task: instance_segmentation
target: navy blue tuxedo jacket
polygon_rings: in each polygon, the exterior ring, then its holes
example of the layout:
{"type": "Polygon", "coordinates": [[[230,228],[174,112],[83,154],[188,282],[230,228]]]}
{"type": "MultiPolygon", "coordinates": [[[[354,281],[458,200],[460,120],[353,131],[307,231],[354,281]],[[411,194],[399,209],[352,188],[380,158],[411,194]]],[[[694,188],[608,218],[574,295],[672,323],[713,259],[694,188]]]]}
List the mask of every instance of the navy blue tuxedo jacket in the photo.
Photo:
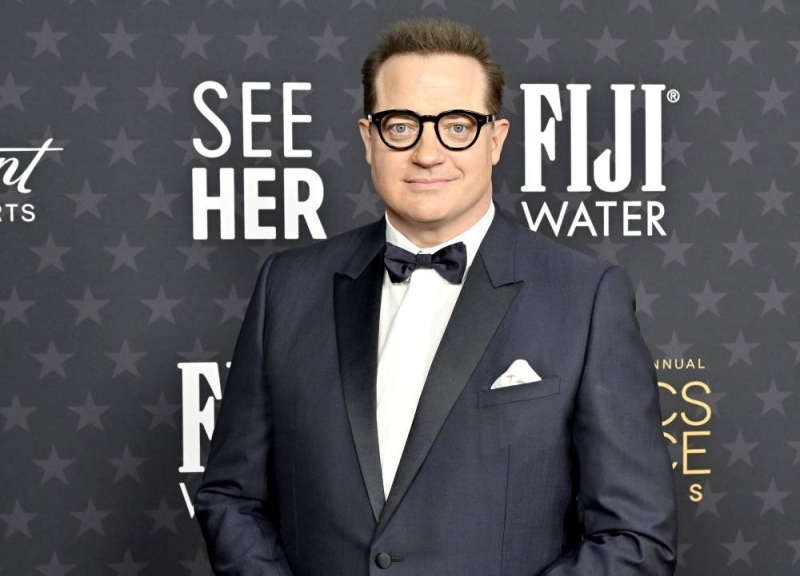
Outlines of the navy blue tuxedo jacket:
{"type": "Polygon", "coordinates": [[[507,220],[498,210],[473,262],[429,372],[391,492],[384,500],[376,424],[377,347],[385,236],[385,219],[324,241],[270,256],[261,270],[235,348],[201,486],[193,502],[214,571],[218,576],[620,576],[673,574],[676,556],[676,505],[671,467],[661,430],[658,394],[652,358],[639,332],[630,282],[622,269],[584,256],[507,220]],[[517,359],[526,359],[543,380],[494,390],[489,387],[517,359]]]}

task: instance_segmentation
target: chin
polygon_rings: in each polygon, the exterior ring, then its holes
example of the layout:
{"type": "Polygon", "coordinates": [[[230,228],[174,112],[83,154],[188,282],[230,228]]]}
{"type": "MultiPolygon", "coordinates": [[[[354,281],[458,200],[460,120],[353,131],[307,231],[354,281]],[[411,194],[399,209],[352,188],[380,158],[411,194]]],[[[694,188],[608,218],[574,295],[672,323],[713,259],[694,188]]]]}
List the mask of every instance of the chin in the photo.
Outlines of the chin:
{"type": "Polygon", "coordinates": [[[410,221],[422,224],[433,224],[447,219],[449,212],[445,207],[435,206],[417,206],[412,209],[404,213],[405,218],[410,221]]]}

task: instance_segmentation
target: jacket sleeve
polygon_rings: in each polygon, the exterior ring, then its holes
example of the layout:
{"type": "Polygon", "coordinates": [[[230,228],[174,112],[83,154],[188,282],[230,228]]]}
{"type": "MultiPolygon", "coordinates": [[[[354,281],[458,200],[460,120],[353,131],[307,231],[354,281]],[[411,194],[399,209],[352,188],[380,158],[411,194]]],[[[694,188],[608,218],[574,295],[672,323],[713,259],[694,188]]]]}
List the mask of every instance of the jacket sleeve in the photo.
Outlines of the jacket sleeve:
{"type": "Polygon", "coordinates": [[[671,465],[662,431],[657,382],[652,358],[640,332],[635,313],[635,300],[630,281],[622,268],[613,265],[603,274],[596,292],[583,374],[577,394],[572,428],[573,446],[578,482],[577,506],[582,529],[582,541],[543,572],[543,576],[672,576],[676,562],[677,518],[675,489],[671,465]]]}
{"type": "Polygon", "coordinates": [[[280,532],[275,513],[271,464],[272,436],[268,387],[265,371],[264,338],[268,275],[275,256],[271,255],[262,267],[236,343],[229,373],[211,441],[205,472],[194,499],[195,513],[205,540],[212,569],[216,576],[292,576],[280,543],[280,532]]]}

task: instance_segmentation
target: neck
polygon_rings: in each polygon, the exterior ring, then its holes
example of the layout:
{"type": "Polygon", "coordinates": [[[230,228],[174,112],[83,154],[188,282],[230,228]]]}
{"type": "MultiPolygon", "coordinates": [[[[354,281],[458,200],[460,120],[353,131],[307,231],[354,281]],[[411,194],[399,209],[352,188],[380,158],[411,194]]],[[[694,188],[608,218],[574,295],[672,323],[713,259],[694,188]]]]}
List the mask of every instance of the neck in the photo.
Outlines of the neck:
{"type": "Polygon", "coordinates": [[[491,196],[485,201],[477,205],[471,218],[444,227],[439,222],[421,223],[416,222],[411,224],[397,216],[394,212],[387,210],[387,217],[392,225],[409,240],[420,248],[427,248],[445,243],[466,231],[478,222],[488,211],[491,200],[491,196]]]}

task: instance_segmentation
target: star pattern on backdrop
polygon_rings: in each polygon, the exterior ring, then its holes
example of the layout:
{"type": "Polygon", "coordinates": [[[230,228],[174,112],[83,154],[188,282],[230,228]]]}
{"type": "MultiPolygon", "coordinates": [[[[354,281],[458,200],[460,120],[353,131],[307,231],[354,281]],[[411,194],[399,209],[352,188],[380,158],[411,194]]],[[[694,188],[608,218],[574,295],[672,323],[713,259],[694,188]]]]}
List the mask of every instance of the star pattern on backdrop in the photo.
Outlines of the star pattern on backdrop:
{"type": "Polygon", "coordinates": [[[738,261],[742,261],[752,266],[753,262],[751,254],[752,250],[757,247],[760,243],[746,241],[742,230],[740,228],[736,240],[733,242],[727,242],[722,244],[731,252],[729,267],[738,261]]]}
{"type": "Polygon", "coordinates": [[[260,56],[267,60],[271,60],[268,50],[269,44],[275,41],[279,37],[270,35],[266,35],[262,33],[259,21],[255,21],[251,34],[245,35],[237,35],[237,38],[246,46],[246,50],[244,58],[246,60],[253,56],[260,56]]]}
{"type": "Polygon", "coordinates": [[[770,10],[774,10],[783,14],[786,14],[786,9],[783,2],[785,0],[764,0],[762,8],[762,13],[767,12],[770,10]]]}
{"type": "Polygon", "coordinates": [[[162,213],[171,219],[175,218],[174,217],[171,206],[172,203],[179,199],[183,195],[176,193],[166,193],[160,179],[156,184],[154,192],[149,194],[139,194],[140,197],[148,203],[148,210],[146,218],[149,219],[157,214],[162,213]]]}
{"type": "Polygon", "coordinates": [[[768,290],[764,292],[755,292],[756,297],[763,302],[763,308],[761,314],[762,317],[773,310],[783,316],[787,315],[786,314],[784,305],[784,301],[793,294],[790,292],[783,292],[778,290],[774,279],[772,279],[768,290]]]}
{"type": "Polygon", "coordinates": [[[159,73],[157,72],[152,86],[139,87],[138,90],[147,97],[147,101],[145,111],[148,112],[153,109],[158,107],[162,108],[168,112],[172,113],[172,108],[169,99],[174,93],[178,91],[178,87],[166,87],[162,81],[159,73]]]}
{"type": "Polygon", "coordinates": [[[782,215],[786,215],[784,204],[784,201],[792,196],[792,192],[783,192],[777,189],[776,181],[773,179],[771,182],[768,190],[764,192],[756,192],[756,194],[764,203],[763,209],[761,215],[765,215],[774,210],[782,215]]]}
{"type": "Polygon", "coordinates": [[[728,60],[728,64],[734,63],[740,59],[750,64],[753,64],[751,52],[754,46],[758,45],[760,41],[756,40],[747,40],[744,35],[742,28],[739,28],[735,39],[731,40],[722,40],[723,44],[730,50],[730,59],[728,60]]]}
{"type": "Polygon", "coordinates": [[[175,522],[177,517],[183,513],[182,508],[170,508],[165,496],[161,496],[158,508],[154,509],[144,510],[145,514],[153,519],[153,524],[149,534],[157,533],[160,530],[166,530],[175,534],[179,534],[175,522]]]}
{"type": "Polygon", "coordinates": [[[30,433],[30,427],[27,419],[29,415],[38,409],[35,407],[26,407],[21,405],[18,394],[15,393],[9,406],[0,408],[0,414],[2,414],[5,420],[2,431],[5,432],[15,427],[17,427],[30,433]]]}
{"type": "Polygon", "coordinates": [[[630,0],[628,7],[628,12],[631,12],[637,8],[641,8],[646,11],[652,13],[653,9],[652,10],[651,0],[630,0]]]}
{"type": "Polygon", "coordinates": [[[73,353],[65,352],[59,352],[58,348],[53,340],[49,340],[46,351],[39,353],[30,353],[30,355],[40,363],[41,367],[39,374],[39,379],[43,378],[49,374],[54,373],[62,378],[66,378],[64,363],[75,355],[73,353]]]}
{"type": "Polygon", "coordinates": [[[135,272],[139,272],[135,260],[136,255],[143,251],[145,247],[137,246],[131,246],[128,241],[125,233],[123,233],[117,246],[108,246],[104,247],[105,251],[111,254],[114,258],[111,268],[112,272],[123,266],[126,266],[135,272]]]}
{"type": "Polygon", "coordinates": [[[80,193],[68,193],[65,195],[75,203],[75,211],[73,215],[74,220],[83,214],[87,213],[101,220],[98,204],[109,194],[97,193],[93,193],[90,184],[88,180],[84,180],[80,193]]]}
{"type": "Polygon", "coordinates": [[[693,192],[689,194],[698,202],[697,209],[695,216],[698,216],[708,211],[720,217],[720,214],[718,203],[719,201],[729,193],[725,192],[716,192],[711,189],[711,185],[707,179],[701,192],[693,192]]]}
{"type": "Polygon", "coordinates": [[[538,58],[540,58],[546,62],[550,63],[550,58],[548,49],[558,41],[555,39],[545,39],[542,34],[539,25],[537,24],[532,38],[524,39],[520,39],[520,41],[527,49],[527,53],[525,61],[527,63],[538,58]]]}
{"type": "Polygon", "coordinates": [[[663,64],[673,59],[675,59],[685,64],[686,64],[686,59],[684,51],[688,46],[692,44],[693,40],[680,39],[674,26],[673,26],[667,39],[661,40],[656,40],[656,42],[664,51],[661,63],[663,64]]]}
{"type": "Polygon", "coordinates": [[[213,359],[218,355],[218,351],[209,351],[205,350],[199,338],[196,337],[192,350],[187,352],[186,351],[177,353],[179,357],[186,361],[192,362],[199,361],[208,361],[213,359]]]}
{"type": "Polygon", "coordinates": [[[191,55],[195,55],[207,61],[206,44],[215,36],[211,34],[200,34],[197,25],[192,21],[186,34],[173,34],[174,38],[182,45],[181,61],[191,55]]]}
{"type": "Polygon", "coordinates": [[[120,456],[115,458],[105,458],[116,470],[114,481],[115,483],[126,478],[130,478],[134,481],[141,482],[138,468],[148,459],[144,457],[134,457],[126,443],[120,456]]]}
{"type": "Polygon", "coordinates": [[[711,10],[719,14],[719,8],[716,0],[697,0],[697,4],[695,12],[699,12],[705,9],[711,10]]]}
{"type": "Polygon", "coordinates": [[[66,32],[55,32],[51,27],[48,18],[45,18],[39,32],[29,32],[25,35],[34,40],[36,44],[34,50],[33,57],[35,58],[43,54],[51,54],[61,59],[61,53],[58,44],[61,41],[68,35],[66,32]]]}
{"type": "Polygon", "coordinates": [[[663,251],[664,255],[662,266],[666,266],[672,262],[676,262],[684,266],[687,265],[685,257],[686,251],[693,246],[693,243],[684,242],[680,242],[676,231],[673,231],[670,235],[668,242],[656,243],[657,247],[663,251]]]}
{"type": "Polygon", "coordinates": [[[84,72],[77,86],[65,86],[64,89],[71,94],[74,98],[72,109],[73,112],[85,106],[96,112],[99,111],[96,99],[97,95],[105,90],[105,87],[95,86],[91,86],[85,73],[84,72]]]}
{"type": "Polygon", "coordinates": [[[41,565],[34,565],[37,571],[38,571],[46,576],[63,576],[71,572],[76,566],[75,564],[67,564],[61,562],[56,551],[53,551],[49,563],[41,565]]]}
{"type": "Polygon", "coordinates": [[[740,461],[752,467],[753,465],[750,453],[754,449],[760,444],[757,442],[746,442],[740,429],[737,434],[734,442],[723,442],[722,446],[726,448],[730,453],[730,458],[728,464],[729,467],[740,461]]]}
{"type": "Polygon", "coordinates": [[[663,162],[665,165],[670,161],[674,160],[685,166],[688,164],[684,155],[685,151],[694,144],[693,142],[681,141],[677,133],[677,130],[673,129],[671,132],[669,140],[663,142],[664,152],[663,162]]]}
{"type": "Polygon", "coordinates": [[[364,180],[359,193],[347,193],[347,195],[355,204],[353,218],[356,218],[363,213],[368,213],[374,218],[380,217],[381,213],[379,206],[381,203],[380,197],[372,190],[368,182],[364,180]]]}
{"type": "Polygon", "coordinates": [[[129,344],[127,339],[124,339],[119,350],[115,352],[106,352],[105,355],[113,361],[115,365],[111,377],[115,378],[121,374],[128,373],[136,377],[140,377],[136,363],[148,353],[144,352],[134,352],[129,344]]]}
{"type": "Polygon", "coordinates": [[[323,57],[328,56],[341,61],[342,57],[339,49],[341,45],[348,40],[347,36],[335,36],[329,23],[326,23],[322,36],[310,36],[309,38],[318,46],[318,50],[316,58],[317,61],[321,60],[323,57]]]}
{"type": "Polygon", "coordinates": [[[79,415],[79,419],[76,430],[78,431],[87,426],[93,426],[99,430],[104,430],[100,416],[110,409],[110,405],[105,405],[99,406],[95,404],[92,394],[88,391],[84,404],[79,406],[70,406],[67,408],[79,415]]]}
{"type": "Polygon", "coordinates": [[[140,572],[146,568],[151,563],[145,562],[138,562],[134,560],[130,551],[126,550],[121,561],[109,563],[106,565],[119,576],[138,576],[140,572]]]}
{"type": "Polygon", "coordinates": [[[24,112],[22,96],[28,92],[32,87],[23,85],[18,85],[14,79],[13,73],[9,71],[6,77],[4,84],[0,86],[0,110],[10,107],[14,107],[24,112]]]}
{"type": "Polygon", "coordinates": [[[635,295],[636,308],[637,312],[641,312],[653,318],[652,303],[657,300],[662,294],[648,293],[645,288],[644,283],[640,281],[637,287],[635,295]]]}
{"type": "Polygon", "coordinates": [[[223,323],[230,319],[235,318],[242,320],[244,317],[244,312],[250,299],[239,297],[238,293],[235,286],[232,286],[227,297],[225,298],[216,298],[212,300],[219,305],[223,310],[223,314],[220,323],[223,323]]]}
{"type": "Polygon", "coordinates": [[[141,302],[150,309],[150,316],[147,324],[151,324],[157,320],[162,318],[170,324],[176,324],[173,314],[173,308],[183,300],[179,299],[167,299],[163,286],[159,286],[157,296],[152,299],[142,299],[141,302]]]}
{"type": "Polygon", "coordinates": [[[617,51],[626,41],[623,39],[614,39],[610,33],[608,27],[604,27],[601,37],[598,39],[591,39],[587,41],[596,49],[596,53],[594,61],[596,63],[606,58],[618,64],[619,62],[617,51]]]}
{"type": "Polygon", "coordinates": [[[720,113],[718,105],[719,99],[727,93],[727,91],[721,90],[714,90],[709,78],[706,78],[703,86],[700,90],[688,92],[697,100],[698,104],[695,113],[696,116],[705,110],[709,110],[719,115],[720,113]]]}
{"type": "Polygon", "coordinates": [[[180,411],[181,406],[177,404],[169,404],[167,401],[163,391],[161,391],[157,404],[149,405],[143,405],[142,408],[149,412],[152,418],[149,428],[151,430],[157,426],[163,424],[173,429],[177,429],[175,414],[180,411]]]}
{"type": "Polygon", "coordinates": [[[143,141],[129,138],[124,127],[122,125],[115,140],[104,140],[103,142],[112,152],[109,164],[111,166],[120,161],[124,160],[135,166],[136,162],[134,152],[137,148],[143,144],[143,141]]]}
{"type": "Polygon", "coordinates": [[[68,484],[65,473],[65,469],[74,462],[74,459],[59,458],[55,446],[53,446],[50,451],[47,459],[34,459],[33,462],[42,469],[43,473],[40,484],[44,484],[51,479],[56,479],[60,481],[64,484],[68,484]]]}
{"type": "Polygon", "coordinates": [[[703,486],[703,498],[698,504],[695,515],[697,517],[705,513],[710,513],[717,517],[721,516],[718,510],[718,502],[724,498],[727,494],[726,492],[715,493],[712,489],[709,482],[707,480],[703,486]]]}
{"type": "Polygon", "coordinates": [[[722,545],[728,549],[730,555],[727,564],[729,566],[740,561],[751,566],[750,551],[759,543],[745,540],[740,529],[738,530],[734,542],[723,542],[722,545]]]}
{"type": "Polygon", "coordinates": [[[208,271],[212,270],[208,259],[209,255],[217,250],[217,246],[207,246],[198,241],[193,241],[190,246],[179,246],[175,248],[186,256],[186,261],[182,271],[188,271],[196,265],[208,271]]]}
{"type": "Polygon", "coordinates": [[[26,314],[26,310],[35,304],[36,300],[24,300],[20,298],[16,286],[12,286],[9,298],[5,300],[0,300],[0,308],[3,312],[2,319],[0,322],[0,328],[13,320],[19,321],[26,326],[30,325],[26,314]]]}
{"type": "Polygon", "coordinates": [[[771,110],[775,110],[785,117],[786,113],[784,105],[784,100],[792,94],[792,91],[785,91],[779,90],[774,77],[773,77],[767,90],[754,92],[764,101],[763,108],[761,114],[765,114],[771,110]]]}
{"type": "Polygon", "coordinates": [[[337,141],[334,136],[332,130],[328,127],[324,140],[320,141],[313,141],[309,142],[319,151],[317,166],[321,166],[327,161],[331,161],[341,166],[343,165],[342,159],[340,153],[350,142],[344,141],[337,141]]]}
{"type": "Polygon", "coordinates": [[[6,529],[3,537],[7,539],[12,535],[18,532],[30,538],[32,537],[29,525],[31,521],[41,515],[36,512],[26,512],[17,499],[14,499],[13,509],[8,513],[0,513],[0,520],[6,524],[6,529]]]}
{"type": "Polygon", "coordinates": [[[135,59],[132,45],[134,41],[141,37],[141,34],[130,33],[126,31],[123,21],[119,20],[114,31],[109,33],[103,33],[99,34],[109,43],[109,49],[107,58],[111,58],[116,54],[121,54],[126,55],[132,59],[135,59]]]}
{"type": "Polygon", "coordinates": [[[600,243],[594,242],[588,244],[589,249],[593,251],[597,258],[615,264],[620,264],[618,255],[626,246],[626,244],[622,243],[613,242],[610,238],[606,237],[600,243]]]}
{"type": "Polygon", "coordinates": [[[730,343],[723,343],[722,345],[730,351],[730,358],[729,365],[731,366],[740,361],[744,363],[752,366],[751,352],[760,344],[756,342],[748,342],[745,338],[742,330],[739,330],[735,341],[730,343]]]}
{"type": "Polygon", "coordinates": [[[105,536],[105,530],[103,526],[103,520],[113,512],[106,510],[98,510],[91,496],[84,511],[71,512],[71,515],[77,519],[80,523],[78,530],[79,537],[85,533],[92,531],[101,536],[105,536]]]}
{"type": "Polygon", "coordinates": [[[780,392],[774,380],[772,380],[768,389],[767,392],[758,392],[754,394],[763,402],[763,406],[761,416],[763,416],[774,410],[783,416],[787,415],[782,402],[793,394],[790,392],[780,392]]]}
{"type": "Polygon", "coordinates": [[[39,256],[39,264],[36,272],[40,272],[51,266],[64,273],[65,270],[62,258],[65,254],[72,250],[72,247],[62,246],[57,246],[52,234],[48,234],[45,244],[39,247],[31,247],[30,250],[39,256]]]}
{"type": "Polygon", "coordinates": [[[751,152],[754,148],[758,146],[759,142],[748,141],[743,133],[742,129],[739,129],[735,140],[731,141],[724,141],[723,143],[731,152],[729,163],[731,165],[738,161],[742,161],[752,165],[753,163],[751,152]]]}
{"type": "Polygon", "coordinates": [[[674,330],[671,335],[668,343],[656,345],[663,353],[665,358],[679,358],[684,356],[693,346],[693,344],[681,343],[679,340],[674,330]]]}
{"type": "Polygon", "coordinates": [[[99,313],[101,308],[108,304],[109,299],[98,299],[94,298],[91,288],[86,285],[81,299],[68,299],[67,302],[76,309],[78,313],[74,324],[77,326],[89,318],[98,325],[104,324],[99,313]]]}
{"type": "Polygon", "coordinates": [[[707,279],[702,292],[698,293],[689,294],[690,297],[698,303],[697,310],[695,316],[699,316],[705,312],[709,312],[715,316],[719,317],[720,315],[718,307],[718,302],[725,297],[725,293],[714,293],[711,288],[710,283],[707,279]]]}

